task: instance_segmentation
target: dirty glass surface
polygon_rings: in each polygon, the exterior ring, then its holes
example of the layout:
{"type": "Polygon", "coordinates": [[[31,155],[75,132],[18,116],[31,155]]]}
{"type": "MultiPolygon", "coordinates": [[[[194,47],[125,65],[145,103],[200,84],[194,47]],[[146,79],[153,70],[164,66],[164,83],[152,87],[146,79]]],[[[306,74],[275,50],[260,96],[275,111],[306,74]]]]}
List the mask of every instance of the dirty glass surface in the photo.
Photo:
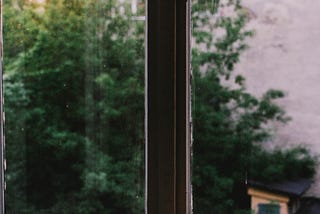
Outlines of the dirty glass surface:
{"type": "Polygon", "coordinates": [[[317,175],[317,156],[320,150],[317,141],[319,130],[319,107],[317,99],[319,91],[319,62],[318,58],[320,43],[318,37],[320,32],[318,25],[320,4],[315,1],[302,2],[295,0],[290,1],[236,0],[194,0],[192,7],[192,59],[193,79],[192,84],[193,152],[192,160],[193,208],[195,214],[228,213],[262,213],[264,208],[259,209],[259,203],[280,207],[279,213],[298,212],[307,213],[316,207],[319,202],[309,198],[319,198],[319,179],[317,175]],[[285,198],[277,198],[279,193],[285,198]]]}
{"type": "Polygon", "coordinates": [[[7,172],[5,172],[6,184],[6,213],[38,213],[101,213],[142,214],[144,209],[144,1],[88,0],[3,0],[4,42],[4,90],[6,121],[5,127],[7,172]]]}

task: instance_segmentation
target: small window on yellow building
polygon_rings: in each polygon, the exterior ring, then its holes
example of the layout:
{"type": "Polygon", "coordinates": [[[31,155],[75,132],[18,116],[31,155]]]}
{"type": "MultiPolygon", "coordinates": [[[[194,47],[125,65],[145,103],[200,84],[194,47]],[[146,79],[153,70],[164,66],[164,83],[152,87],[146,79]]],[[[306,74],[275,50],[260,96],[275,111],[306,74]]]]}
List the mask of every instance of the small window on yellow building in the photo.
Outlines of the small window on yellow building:
{"type": "Polygon", "coordinates": [[[277,204],[259,204],[258,207],[258,214],[280,214],[280,206],[277,204]]]}

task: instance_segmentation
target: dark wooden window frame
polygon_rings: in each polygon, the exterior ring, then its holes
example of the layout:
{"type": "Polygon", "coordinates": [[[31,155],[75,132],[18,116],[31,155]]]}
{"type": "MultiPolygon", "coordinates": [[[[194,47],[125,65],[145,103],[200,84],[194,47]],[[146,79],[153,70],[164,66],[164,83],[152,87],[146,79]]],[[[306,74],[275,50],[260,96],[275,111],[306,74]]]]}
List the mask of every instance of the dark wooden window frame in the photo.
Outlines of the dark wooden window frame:
{"type": "MultiPolygon", "coordinates": [[[[147,4],[147,16],[146,69],[146,164],[146,214],[191,214],[190,153],[191,132],[190,95],[190,26],[190,2],[187,0],[150,0],[147,4]]],[[[2,18],[0,18],[0,74],[1,78],[0,85],[0,153],[1,157],[0,170],[0,214],[4,214],[4,191],[5,187],[4,176],[4,146],[3,125],[4,121],[3,114],[2,68],[2,18]]],[[[2,17],[2,1],[0,0],[0,17],[2,17]]]]}
{"type": "Polygon", "coordinates": [[[191,207],[190,164],[191,127],[190,104],[190,16],[190,2],[185,0],[149,0],[147,8],[147,46],[146,99],[147,103],[146,108],[146,137],[147,141],[146,156],[146,214],[188,214],[192,212],[191,207]]]}

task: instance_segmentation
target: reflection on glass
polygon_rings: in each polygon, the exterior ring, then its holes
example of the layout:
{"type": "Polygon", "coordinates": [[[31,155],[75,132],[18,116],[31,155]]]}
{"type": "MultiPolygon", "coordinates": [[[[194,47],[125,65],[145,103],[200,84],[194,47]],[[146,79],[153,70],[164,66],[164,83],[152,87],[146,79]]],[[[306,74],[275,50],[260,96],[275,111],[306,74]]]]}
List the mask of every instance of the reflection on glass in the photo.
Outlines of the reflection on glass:
{"type": "MultiPolygon", "coordinates": [[[[295,126],[295,129],[283,129],[293,123],[301,123],[306,121],[290,110],[289,106],[294,103],[304,102],[302,98],[293,100],[286,97],[296,92],[291,85],[294,74],[291,72],[300,72],[293,68],[305,69],[306,63],[314,63],[318,69],[318,60],[306,60],[305,52],[300,46],[305,43],[310,50],[309,37],[302,29],[307,29],[299,15],[303,14],[297,1],[277,1],[277,4],[259,0],[246,1],[228,0],[193,0],[192,15],[193,26],[192,53],[193,81],[193,118],[194,122],[193,165],[193,201],[194,213],[200,214],[225,213],[272,213],[295,213],[300,210],[303,214],[310,204],[306,196],[314,187],[311,180],[316,172],[316,156],[304,143],[313,143],[304,140],[296,141],[296,135],[303,136],[309,135],[309,131],[301,126],[295,126]],[[297,133],[296,130],[304,130],[304,133],[297,133]],[[276,84],[286,80],[287,84],[276,84]],[[295,16],[294,11],[298,17],[294,22],[295,16]],[[291,48],[284,43],[291,44],[291,48]]],[[[308,8],[304,6],[303,9],[306,13],[313,8],[310,3],[308,8]]],[[[311,14],[309,22],[316,19],[311,14]]],[[[320,6],[313,1],[313,6],[320,6]]],[[[297,104],[295,110],[299,109],[297,104]]]]}
{"type": "Polygon", "coordinates": [[[6,213],[108,213],[143,213],[144,201],[144,22],[135,18],[144,14],[144,1],[50,0],[4,0],[4,84],[6,123],[5,127],[7,168],[6,175],[7,188],[6,193],[6,213]]]}

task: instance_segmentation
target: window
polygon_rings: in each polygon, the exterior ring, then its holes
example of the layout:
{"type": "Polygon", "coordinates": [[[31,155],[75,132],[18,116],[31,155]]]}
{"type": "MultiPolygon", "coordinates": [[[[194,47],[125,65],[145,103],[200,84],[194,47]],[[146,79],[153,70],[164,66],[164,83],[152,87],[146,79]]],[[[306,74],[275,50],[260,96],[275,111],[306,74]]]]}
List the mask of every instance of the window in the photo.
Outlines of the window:
{"type": "Polygon", "coordinates": [[[280,214],[280,206],[276,204],[259,204],[258,207],[259,211],[258,209],[258,214],[280,214]]]}
{"type": "Polygon", "coordinates": [[[254,183],[259,187],[268,186],[271,193],[278,189],[282,192],[293,191],[299,199],[306,196],[319,198],[318,184],[320,180],[315,157],[319,151],[317,142],[319,126],[319,120],[315,120],[318,116],[319,103],[315,95],[319,85],[315,74],[318,74],[319,62],[315,56],[319,55],[320,45],[318,38],[319,30],[314,22],[320,5],[314,2],[307,4],[284,0],[275,2],[255,0],[248,1],[226,0],[199,0],[193,1],[192,14],[192,54],[193,88],[192,92],[193,132],[193,204],[195,213],[237,213],[247,212],[251,209],[257,211],[256,204],[260,202],[262,193],[250,207],[250,199],[247,194],[250,190],[250,183],[254,183]],[[311,186],[302,184],[311,181],[315,175],[315,183],[311,186]],[[305,171],[293,166],[291,160],[302,167],[305,171]],[[306,195],[302,194],[306,190],[306,195]]]}
{"type": "Polygon", "coordinates": [[[4,105],[7,118],[5,132],[7,143],[5,152],[8,165],[5,175],[7,186],[5,193],[5,213],[142,213],[144,209],[144,149],[145,145],[144,134],[144,70],[145,64],[144,55],[145,21],[133,19],[144,12],[144,7],[138,7],[135,15],[131,11],[131,1],[61,0],[50,0],[40,1],[36,0],[18,1],[3,1],[4,33],[4,94],[6,102],[4,105]]]}
{"type": "MultiPolygon", "coordinates": [[[[2,212],[7,206],[7,212],[16,213],[22,210],[26,213],[48,212],[85,213],[100,213],[111,207],[118,213],[141,213],[145,209],[148,214],[192,213],[190,170],[191,125],[190,90],[192,79],[190,75],[190,5],[192,1],[164,0],[149,1],[121,0],[102,1],[84,0],[7,0],[3,3],[5,20],[12,17],[14,25],[9,26],[5,21],[5,47],[4,70],[4,92],[7,99],[4,109],[7,113],[6,134],[7,140],[6,153],[8,169],[6,173],[7,186],[6,201],[2,191],[0,197],[2,212]],[[143,49],[144,29],[143,3],[148,7],[146,63],[143,49]],[[129,35],[136,34],[137,41],[130,40],[129,35]],[[144,62],[148,71],[143,75],[144,62]],[[143,111],[144,95],[147,101],[143,111]],[[32,12],[26,11],[26,7],[32,8],[32,12]],[[146,90],[142,93],[145,79],[146,90]],[[142,171],[145,160],[146,172],[142,171]],[[147,133],[144,139],[143,127],[147,133]],[[145,156],[142,148],[146,145],[145,156]],[[32,19],[32,23],[22,16],[32,19]],[[17,71],[24,75],[16,76],[17,71]],[[9,11],[8,4],[14,8],[9,11]],[[145,111],[145,128],[143,121],[145,111]],[[137,102],[136,97],[142,98],[137,102]]],[[[265,138],[268,134],[256,128],[264,125],[264,121],[271,119],[286,120],[280,109],[269,101],[284,95],[272,89],[261,101],[245,93],[242,75],[235,77],[235,82],[240,85],[240,90],[226,91],[220,87],[216,87],[233,99],[235,93],[238,106],[248,108],[239,110],[240,114],[234,114],[227,108],[220,108],[222,114],[210,115],[224,122],[235,117],[242,117],[239,123],[223,124],[229,127],[208,140],[224,144],[228,141],[234,144],[226,149],[218,146],[213,149],[205,146],[194,152],[202,156],[201,150],[215,151],[222,164],[199,167],[208,180],[199,184],[197,190],[217,198],[212,202],[221,213],[233,212],[235,204],[241,213],[246,207],[241,206],[248,201],[242,197],[249,173],[248,169],[253,165],[260,170],[266,161],[281,163],[286,161],[275,161],[272,157],[251,144],[265,138]],[[247,145],[253,146],[240,156],[234,156],[247,145]],[[224,200],[231,195],[240,199],[235,203],[231,200],[224,200]],[[261,121],[254,121],[253,113],[257,113],[261,121]],[[251,162],[249,154],[256,154],[255,161],[251,162]],[[210,189],[207,181],[216,187],[210,189]],[[234,169],[245,169],[240,172],[234,169]]],[[[226,79],[230,78],[230,72],[239,56],[233,50],[245,50],[242,38],[249,37],[253,33],[241,29],[245,20],[257,17],[248,7],[235,7],[241,13],[240,20],[222,19],[223,30],[218,22],[218,37],[226,33],[228,42],[218,41],[216,48],[226,51],[227,55],[204,54],[205,57],[222,59],[220,70],[226,79]]],[[[272,4],[266,7],[266,16],[260,21],[270,27],[277,22],[288,23],[289,10],[272,4]],[[284,15],[281,20],[276,17],[277,13],[284,15]]],[[[212,10],[212,18],[223,17],[231,12],[229,6],[240,1],[200,1],[205,5],[204,13],[198,13],[203,20],[207,10],[212,10]],[[217,10],[219,2],[226,2],[217,10]]],[[[292,177],[314,173],[314,160],[306,155],[288,175],[292,177]],[[303,161],[309,165],[304,168],[303,161]]],[[[0,114],[1,128],[1,186],[4,190],[4,146],[3,127],[4,115],[0,114]]],[[[279,56],[283,57],[289,51],[280,43],[270,44],[269,48],[276,49],[279,56]]],[[[260,213],[279,212],[280,207],[260,204],[260,213]]],[[[223,95],[208,99],[210,105],[219,99],[229,108],[235,103],[225,101],[223,95]]],[[[301,159],[305,149],[284,153],[301,159]]],[[[202,42],[213,37],[203,32],[199,32],[202,42]]],[[[279,168],[266,166],[264,172],[271,174],[279,168]]],[[[210,201],[197,206],[209,204],[206,214],[212,212],[210,201]]],[[[212,75],[210,81],[219,82],[219,78],[212,75]]],[[[214,162],[213,155],[209,154],[208,162],[214,162]]],[[[256,179],[263,174],[255,170],[256,179]]],[[[312,56],[306,63],[317,60],[312,56]]],[[[287,63],[294,67],[299,63],[287,63]]],[[[204,122],[208,119],[204,113],[204,122]]],[[[313,5],[305,4],[311,9],[313,5]]],[[[311,34],[317,36],[317,31],[311,34]]],[[[314,46],[311,42],[308,47],[314,46]]]]}
{"type": "MultiPolygon", "coordinates": [[[[69,189],[61,189],[65,183],[63,169],[74,171],[76,180],[68,187],[77,189],[82,182],[77,173],[81,164],[89,164],[86,171],[88,187],[98,185],[95,191],[87,192],[90,196],[82,208],[96,204],[95,196],[111,186],[102,182],[108,180],[106,176],[113,176],[100,170],[106,166],[105,162],[113,159],[99,154],[104,150],[100,147],[105,139],[103,135],[108,134],[112,137],[116,136],[114,131],[98,129],[106,120],[95,121],[90,119],[94,117],[99,117],[106,112],[91,114],[98,107],[104,103],[92,103],[92,99],[103,101],[103,92],[98,90],[94,97],[90,93],[96,90],[92,84],[102,83],[102,87],[108,86],[107,90],[112,90],[112,78],[109,74],[99,75],[99,69],[103,70],[105,65],[99,60],[104,56],[102,44],[108,46],[100,40],[105,36],[103,32],[104,26],[109,24],[100,19],[99,15],[113,16],[119,12],[123,13],[126,7],[122,7],[121,11],[105,11],[109,4],[116,1],[99,1],[94,4],[87,4],[92,10],[88,10],[84,21],[87,33],[93,33],[96,37],[78,35],[74,37],[64,32],[82,26],[82,16],[76,16],[82,12],[81,1],[56,1],[19,2],[13,5],[18,8],[25,3],[36,9],[36,13],[29,13],[24,11],[23,15],[32,17],[38,25],[18,25],[21,21],[25,24],[25,19],[15,20],[18,24],[10,27],[30,35],[28,43],[22,44],[19,48],[28,50],[30,47],[30,52],[19,55],[20,61],[16,65],[27,66],[31,72],[31,76],[25,75],[23,84],[33,84],[41,89],[32,91],[32,106],[40,99],[47,99],[46,110],[37,107],[29,114],[20,114],[24,116],[31,116],[31,120],[17,126],[23,134],[17,137],[25,137],[24,126],[34,126],[28,131],[39,130],[29,138],[29,142],[36,141],[39,137],[50,138],[48,146],[40,143],[38,149],[31,151],[34,156],[29,156],[29,169],[39,168],[38,173],[34,170],[16,177],[16,181],[29,175],[29,181],[33,179],[43,182],[27,187],[30,194],[26,194],[26,199],[36,202],[35,206],[28,207],[28,203],[24,208],[28,209],[26,213],[35,212],[39,205],[44,212],[54,205],[54,210],[59,213],[60,209],[66,208],[70,209],[70,203],[78,204],[78,196],[68,195],[69,189]],[[86,95],[82,103],[92,105],[85,116],[85,122],[90,122],[90,126],[84,125],[82,131],[100,142],[96,148],[91,147],[83,153],[72,155],[63,153],[70,147],[86,147],[91,142],[76,135],[77,127],[83,125],[68,112],[75,108],[73,100],[82,94],[86,95]],[[75,66],[79,69],[87,69],[86,62],[91,72],[90,79],[81,79],[69,82],[64,80],[62,75],[53,75],[67,70],[75,66]],[[27,61],[31,59],[37,60],[44,56],[45,51],[51,49],[48,41],[49,37],[57,39],[52,46],[60,47],[53,58],[41,61],[41,66],[27,61]],[[59,39],[69,37],[71,43],[81,39],[86,47],[84,61],[79,60],[76,56],[84,46],[70,44],[59,39]],[[68,133],[63,129],[67,126],[62,123],[55,123],[59,118],[63,119],[68,118],[73,121],[68,133]],[[71,84],[80,84],[74,88],[87,86],[82,92],[63,96],[71,90],[71,84]],[[60,94],[55,102],[59,103],[63,100],[64,110],[59,113],[59,106],[49,107],[50,99],[54,99],[60,94]],[[46,3],[50,3],[53,9],[48,17],[41,19],[47,8],[46,3]],[[61,197],[66,193],[65,200],[58,204],[53,204],[52,198],[61,197]],[[57,166],[51,174],[46,172],[51,169],[48,164],[52,159],[57,166]],[[72,162],[83,156],[92,158],[93,162],[88,161],[72,162]],[[31,193],[51,187],[48,194],[33,194],[31,193]],[[61,91],[54,92],[50,86],[61,83],[61,91]],[[70,60],[59,60],[69,53],[75,57],[70,60]],[[47,120],[43,121],[46,113],[52,113],[52,121],[47,120]],[[42,23],[51,20],[61,20],[64,25],[60,23],[42,23]],[[46,70],[49,60],[57,65],[46,70]],[[70,16],[76,24],[69,24],[66,16],[70,16]],[[67,52],[64,45],[72,45],[71,52],[67,52]],[[49,123],[56,124],[51,127],[44,128],[43,124],[49,123]],[[43,79],[48,79],[47,85],[40,84],[43,79]],[[38,35],[38,26],[44,27],[38,35]],[[60,158],[59,164],[51,158],[60,158]],[[69,13],[69,7],[77,9],[69,13]],[[61,5],[65,7],[63,11],[59,9],[61,5]],[[53,114],[58,109],[59,116],[53,114]],[[70,144],[61,146],[65,141],[70,144]],[[97,170],[90,171],[91,167],[97,170]],[[56,149],[56,153],[51,152],[56,149]]],[[[189,67],[189,54],[186,43],[189,38],[188,18],[189,8],[186,1],[162,1],[148,1],[148,42],[147,63],[149,72],[146,77],[147,87],[146,97],[148,101],[146,106],[147,122],[146,130],[148,142],[146,160],[147,166],[146,175],[147,183],[146,212],[150,214],[163,213],[191,213],[190,184],[190,136],[189,67]]],[[[20,200],[20,196],[11,191],[11,199],[1,204],[2,213],[12,198],[20,200]]],[[[8,158],[7,181],[18,175],[13,173],[11,164],[8,158]]],[[[100,195],[98,200],[109,201],[114,199],[114,195],[100,195]]],[[[21,82],[6,77],[5,84],[20,84],[21,82]]],[[[130,43],[136,47],[140,45],[129,42],[129,46],[125,49],[119,45],[117,51],[130,50],[130,43]]],[[[21,102],[22,110],[27,100],[25,92],[21,91],[21,98],[26,100],[21,102]]],[[[140,200],[136,194],[129,191],[123,194],[132,194],[135,202],[140,200]]],[[[117,206],[120,210],[123,205],[111,202],[108,206],[117,206]]],[[[112,109],[109,116],[117,116],[117,109],[112,109]]],[[[132,150],[122,151],[124,156],[131,155],[132,150]]],[[[4,15],[9,14],[13,17],[16,12],[7,10],[4,15]]],[[[7,182],[7,195],[10,188],[18,187],[11,185],[7,182]]],[[[82,114],[87,111],[79,109],[75,114],[82,114]]],[[[141,7],[132,6],[133,13],[141,7]]],[[[77,212],[75,210],[63,211],[67,213],[77,212]]],[[[117,40],[114,36],[110,35],[110,40],[117,40]]],[[[133,210],[135,207],[134,202],[128,200],[128,204],[133,203],[133,210]]],[[[29,119],[17,118],[18,122],[29,119]]],[[[117,19],[119,25],[123,24],[121,19],[117,19]]],[[[3,6],[6,10],[6,4],[12,1],[6,1],[3,6]]],[[[23,152],[19,153],[22,157],[27,153],[23,152]]],[[[119,179],[126,179],[119,174],[119,179]]],[[[142,157],[136,156],[138,162],[142,157]]],[[[77,206],[72,206],[76,209],[82,209],[77,206]]],[[[9,25],[5,27],[7,34],[9,25]]],[[[20,116],[14,112],[12,116],[20,116]]],[[[12,203],[11,209],[17,204],[12,203]]],[[[106,55],[112,58],[114,54],[106,55]]],[[[131,117],[137,116],[132,112],[131,117]]],[[[99,204],[100,208],[106,204],[99,204]]],[[[116,187],[114,193],[118,193],[116,187]]],[[[89,212],[100,212],[94,210],[89,212]]],[[[114,121],[110,121],[113,126],[114,121]]],[[[6,126],[10,126],[9,121],[6,126]]]]}

